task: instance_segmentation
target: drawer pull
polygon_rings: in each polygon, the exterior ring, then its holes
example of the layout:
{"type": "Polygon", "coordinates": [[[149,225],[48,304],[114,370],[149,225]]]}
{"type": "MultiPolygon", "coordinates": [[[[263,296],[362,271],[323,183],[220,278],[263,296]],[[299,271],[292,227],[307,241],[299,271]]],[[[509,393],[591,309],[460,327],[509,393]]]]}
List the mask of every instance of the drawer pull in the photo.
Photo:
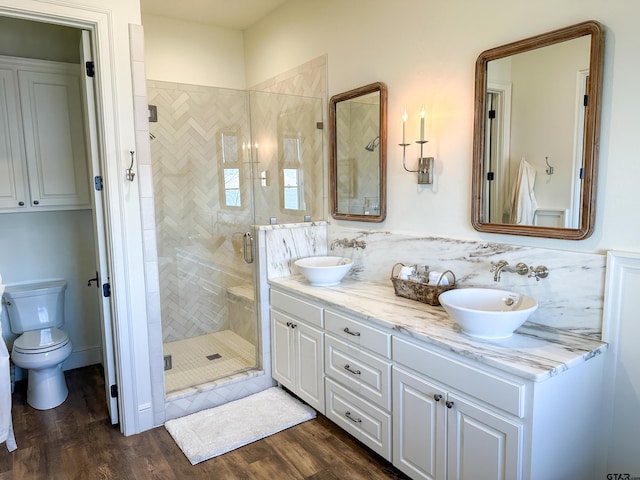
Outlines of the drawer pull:
{"type": "Polygon", "coordinates": [[[434,396],[433,397],[436,402],[438,402],[442,399],[442,395],[440,394],[434,394],[434,396]]]}
{"type": "Polygon", "coordinates": [[[359,418],[355,418],[351,416],[351,412],[350,411],[346,411],[345,413],[345,417],[352,421],[354,423],[362,423],[362,420],[359,418]]]}
{"type": "Polygon", "coordinates": [[[353,336],[357,336],[357,337],[361,335],[360,332],[355,332],[351,331],[348,327],[345,327],[343,331],[348,334],[353,336]]]}
{"type": "Polygon", "coordinates": [[[452,401],[447,401],[445,404],[447,408],[451,409],[454,405],[454,402],[452,401]]]}
{"type": "Polygon", "coordinates": [[[349,372],[355,375],[361,375],[361,371],[359,370],[353,370],[350,366],[349,364],[345,364],[343,368],[349,372]]]}

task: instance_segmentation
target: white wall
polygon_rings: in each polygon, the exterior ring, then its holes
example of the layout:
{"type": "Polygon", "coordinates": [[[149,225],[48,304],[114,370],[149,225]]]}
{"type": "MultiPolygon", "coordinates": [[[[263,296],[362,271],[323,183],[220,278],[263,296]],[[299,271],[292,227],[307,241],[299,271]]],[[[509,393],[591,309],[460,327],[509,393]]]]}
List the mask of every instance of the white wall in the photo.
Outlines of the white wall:
{"type": "MultiPolygon", "coordinates": [[[[63,366],[67,369],[101,362],[101,335],[98,309],[99,293],[94,282],[92,288],[87,287],[87,281],[96,275],[92,218],[90,209],[64,211],[0,214],[0,270],[5,284],[60,278],[68,281],[65,293],[65,323],[62,329],[70,335],[73,346],[73,353],[63,366]]],[[[5,307],[2,306],[2,331],[10,351],[15,335],[11,334],[5,307]]]]}
{"type": "Polygon", "coordinates": [[[144,15],[143,22],[145,37],[145,64],[147,79],[207,86],[242,89],[245,87],[243,39],[241,31],[204,25],[151,15],[144,15]]]}
{"type": "MultiPolygon", "coordinates": [[[[329,96],[375,81],[383,81],[389,86],[388,215],[385,222],[372,228],[468,239],[476,239],[543,247],[592,252],[614,248],[639,250],[640,226],[637,213],[640,202],[634,193],[640,173],[640,149],[636,132],[640,131],[640,98],[635,93],[640,67],[637,56],[640,33],[635,20],[640,16],[640,3],[628,1],[572,0],[560,3],[549,0],[525,3],[500,0],[431,2],[420,0],[325,0],[289,2],[245,32],[246,72],[247,84],[252,85],[322,54],[328,54],[329,96]],[[600,21],[606,29],[606,44],[600,158],[595,232],[589,239],[581,241],[554,240],[478,233],[470,225],[471,160],[472,156],[474,64],[478,55],[486,49],[589,19],[600,21]],[[436,158],[436,177],[434,187],[417,187],[415,174],[405,173],[401,167],[401,115],[405,107],[410,115],[407,132],[418,134],[418,112],[423,102],[427,111],[427,146],[425,154],[436,158]]],[[[407,152],[409,158],[418,156],[415,149],[407,152]]]]}

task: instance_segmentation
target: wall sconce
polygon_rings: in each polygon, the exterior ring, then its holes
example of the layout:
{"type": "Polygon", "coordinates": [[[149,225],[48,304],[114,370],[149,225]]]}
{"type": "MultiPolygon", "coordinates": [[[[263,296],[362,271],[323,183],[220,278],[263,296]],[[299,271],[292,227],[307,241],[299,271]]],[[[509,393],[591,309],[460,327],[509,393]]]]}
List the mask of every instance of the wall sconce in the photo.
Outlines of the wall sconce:
{"type": "Polygon", "coordinates": [[[414,142],[420,145],[420,155],[418,159],[418,170],[411,170],[406,167],[406,147],[410,145],[405,141],[405,127],[408,117],[405,109],[402,119],[402,143],[398,145],[403,148],[403,167],[407,172],[418,173],[418,184],[433,184],[433,177],[434,157],[424,157],[423,152],[424,144],[429,141],[424,139],[424,132],[425,114],[424,105],[422,105],[420,116],[421,114],[420,127],[420,140],[414,142]]]}

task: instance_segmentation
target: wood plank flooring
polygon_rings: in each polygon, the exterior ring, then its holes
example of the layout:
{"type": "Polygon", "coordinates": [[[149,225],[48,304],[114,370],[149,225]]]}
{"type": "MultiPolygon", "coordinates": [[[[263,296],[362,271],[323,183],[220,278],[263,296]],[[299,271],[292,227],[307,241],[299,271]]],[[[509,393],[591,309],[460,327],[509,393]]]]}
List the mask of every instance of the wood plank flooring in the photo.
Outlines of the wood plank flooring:
{"type": "Polygon", "coordinates": [[[35,410],[26,404],[26,382],[17,382],[13,401],[13,418],[18,450],[8,453],[4,444],[0,444],[0,480],[57,480],[78,479],[85,480],[180,479],[305,479],[309,480],[390,479],[408,479],[402,473],[322,416],[226,454],[192,466],[163,427],[128,437],[123,436],[118,428],[109,424],[104,395],[104,382],[100,366],[92,366],[65,372],[71,395],[59,408],[46,411],[35,410]]]}

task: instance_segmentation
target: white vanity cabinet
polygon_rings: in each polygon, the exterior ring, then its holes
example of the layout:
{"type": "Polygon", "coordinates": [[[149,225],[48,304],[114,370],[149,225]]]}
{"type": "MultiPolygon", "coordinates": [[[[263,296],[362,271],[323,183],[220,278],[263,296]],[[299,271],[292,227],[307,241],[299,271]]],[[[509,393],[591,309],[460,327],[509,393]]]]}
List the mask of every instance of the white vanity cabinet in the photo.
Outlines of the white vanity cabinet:
{"type": "Polygon", "coordinates": [[[80,77],[80,65],[0,57],[0,208],[4,212],[90,208],[90,183],[88,177],[80,77]]]}
{"type": "Polygon", "coordinates": [[[588,364],[579,365],[539,382],[532,381],[492,369],[404,338],[393,336],[393,464],[414,479],[546,480],[552,478],[593,478],[598,469],[600,455],[597,439],[600,432],[602,357],[591,359],[588,364]]]}
{"type": "Polygon", "coordinates": [[[273,378],[289,389],[314,408],[324,414],[325,410],[323,362],[324,338],[323,327],[323,313],[322,308],[273,289],[270,292],[271,314],[272,372],[273,378]]]}
{"type": "Polygon", "coordinates": [[[438,310],[418,319],[424,307],[396,299],[390,287],[388,294],[376,287],[354,282],[341,287],[345,290],[313,288],[294,279],[272,279],[271,302],[273,376],[381,456],[389,460],[412,479],[467,480],[542,480],[566,478],[604,478],[604,463],[599,438],[602,433],[602,380],[606,345],[568,332],[532,329],[541,336],[522,334],[505,341],[481,342],[462,335],[448,326],[438,310]]]}
{"type": "Polygon", "coordinates": [[[394,338],[394,360],[399,359],[393,368],[393,403],[394,407],[393,442],[393,464],[414,479],[496,479],[508,480],[521,478],[522,463],[521,454],[524,427],[522,420],[517,417],[521,410],[525,385],[503,380],[446,358],[400,339],[394,338]],[[506,404],[516,415],[509,415],[488,401],[471,400],[464,394],[459,394],[444,382],[468,386],[475,385],[477,389],[490,389],[496,386],[512,397],[506,404]],[[403,367],[404,362],[409,367],[419,371],[432,370],[433,378],[403,367]]]}
{"type": "Polygon", "coordinates": [[[326,416],[339,425],[384,458],[391,461],[392,451],[391,434],[392,430],[391,397],[391,334],[382,330],[329,310],[325,310],[325,351],[326,395],[326,416]]]}

